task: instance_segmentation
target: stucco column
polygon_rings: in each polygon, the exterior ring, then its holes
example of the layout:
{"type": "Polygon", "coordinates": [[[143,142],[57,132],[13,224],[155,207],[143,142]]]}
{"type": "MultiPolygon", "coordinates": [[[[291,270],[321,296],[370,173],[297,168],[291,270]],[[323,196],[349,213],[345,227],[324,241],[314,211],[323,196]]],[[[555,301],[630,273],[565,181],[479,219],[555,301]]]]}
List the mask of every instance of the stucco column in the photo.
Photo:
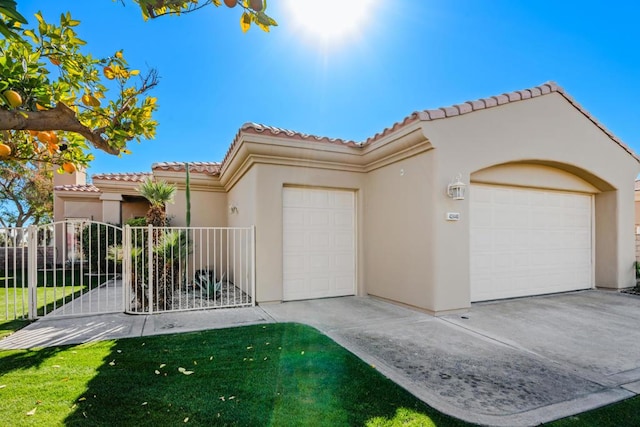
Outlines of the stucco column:
{"type": "Polygon", "coordinates": [[[111,194],[108,193],[101,195],[100,199],[102,202],[102,221],[107,223],[116,224],[121,224],[121,203],[123,199],[121,194],[111,194]]]}

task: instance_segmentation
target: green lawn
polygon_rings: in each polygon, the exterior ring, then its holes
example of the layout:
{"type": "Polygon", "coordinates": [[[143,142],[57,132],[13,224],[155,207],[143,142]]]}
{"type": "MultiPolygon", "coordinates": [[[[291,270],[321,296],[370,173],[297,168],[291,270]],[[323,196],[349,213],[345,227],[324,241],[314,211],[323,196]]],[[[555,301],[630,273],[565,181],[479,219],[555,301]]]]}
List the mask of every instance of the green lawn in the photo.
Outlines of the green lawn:
{"type": "MultiPolygon", "coordinates": [[[[78,268],[72,272],[71,270],[57,271],[38,272],[38,286],[37,290],[38,314],[42,315],[51,311],[87,291],[90,279],[92,287],[99,285],[99,279],[95,277],[89,279],[82,274],[78,268]],[[63,283],[67,286],[62,287],[63,283]],[[46,282],[47,286],[43,286],[46,282]]],[[[0,271],[0,338],[5,336],[25,326],[28,322],[28,314],[27,277],[23,279],[20,272],[8,272],[0,271]]]]}
{"type": "MultiPolygon", "coordinates": [[[[8,335],[25,326],[29,323],[27,309],[27,290],[21,288],[14,290],[10,288],[8,291],[4,288],[0,288],[0,339],[8,335]]],[[[69,286],[62,289],[56,289],[55,294],[52,288],[37,287],[38,314],[43,315],[56,309],[75,298],[79,297],[88,288],[76,286],[73,288],[69,286]]]]}
{"type": "Polygon", "coordinates": [[[372,426],[406,425],[411,426],[461,426],[466,424],[431,409],[333,341],[312,328],[297,324],[271,324],[176,335],[170,335],[100,342],[77,346],[0,352],[0,413],[3,421],[11,425],[90,425],[117,426],[160,425],[317,426],[367,425],[372,426]]]}
{"type": "Polygon", "coordinates": [[[573,416],[548,424],[552,427],[603,427],[612,426],[636,426],[640,425],[640,395],[627,400],[573,416]]]}

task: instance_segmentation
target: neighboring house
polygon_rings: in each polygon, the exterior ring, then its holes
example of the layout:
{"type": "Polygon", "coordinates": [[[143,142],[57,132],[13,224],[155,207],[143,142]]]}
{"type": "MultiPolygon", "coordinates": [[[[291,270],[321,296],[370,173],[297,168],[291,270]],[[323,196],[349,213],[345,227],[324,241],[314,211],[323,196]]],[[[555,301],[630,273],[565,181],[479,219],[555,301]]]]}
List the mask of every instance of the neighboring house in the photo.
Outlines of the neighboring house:
{"type": "MultiPolygon", "coordinates": [[[[438,314],[467,309],[470,302],[593,288],[617,289],[634,286],[634,239],[630,231],[634,222],[633,183],[640,170],[640,162],[634,153],[554,83],[438,109],[417,112],[361,143],[313,136],[263,125],[244,124],[221,163],[192,164],[192,226],[256,226],[256,301],[260,303],[348,295],[370,295],[438,314]],[[459,180],[467,190],[463,200],[450,197],[448,189],[459,180]]],[[[80,182],[56,189],[56,217],[91,217],[114,222],[126,220],[125,207],[140,175],[94,175],[93,186],[83,187],[80,182]],[[92,213],[82,213],[81,200],[93,201],[92,213]],[[120,202],[121,216],[106,215],[120,202]]],[[[152,175],[179,185],[175,204],[167,206],[174,225],[184,225],[184,163],[153,164],[152,175]]]]}
{"type": "MultiPolygon", "coordinates": [[[[170,203],[167,207],[168,216],[175,219],[172,225],[185,225],[185,202],[184,197],[185,165],[178,163],[159,163],[153,165],[151,173],[125,173],[97,174],[92,176],[92,184],[86,184],[86,175],[82,172],[60,175],[56,173],[54,193],[54,217],[57,221],[67,219],[87,219],[114,224],[122,224],[131,218],[144,217],[149,207],[149,202],[138,193],[137,188],[147,177],[178,183],[178,191],[175,205],[170,203]]],[[[219,168],[218,163],[196,162],[190,164],[192,200],[193,205],[197,207],[192,214],[192,225],[209,225],[213,213],[204,212],[203,207],[218,200],[214,194],[219,168]]],[[[222,209],[224,215],[226,210],[222,209]]]]}

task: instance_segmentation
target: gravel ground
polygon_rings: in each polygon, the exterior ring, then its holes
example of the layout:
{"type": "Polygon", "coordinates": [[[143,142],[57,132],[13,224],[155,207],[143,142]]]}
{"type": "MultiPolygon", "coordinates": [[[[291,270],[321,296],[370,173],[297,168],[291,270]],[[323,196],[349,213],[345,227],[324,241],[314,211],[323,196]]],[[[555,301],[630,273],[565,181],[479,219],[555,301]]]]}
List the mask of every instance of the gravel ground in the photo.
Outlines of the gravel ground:
{"type": "Polygon", "coordinates": [[[221,291],[212,298],[208,297],[206,291],[196,287],[187,287],[189,288],[174,291],[172,302],[172,309],[175,310],[223,307],[233,307],[251,304],[252,301],[250,296],[237,287],[232,283],[227,282],[222,284],[221,291]]]}

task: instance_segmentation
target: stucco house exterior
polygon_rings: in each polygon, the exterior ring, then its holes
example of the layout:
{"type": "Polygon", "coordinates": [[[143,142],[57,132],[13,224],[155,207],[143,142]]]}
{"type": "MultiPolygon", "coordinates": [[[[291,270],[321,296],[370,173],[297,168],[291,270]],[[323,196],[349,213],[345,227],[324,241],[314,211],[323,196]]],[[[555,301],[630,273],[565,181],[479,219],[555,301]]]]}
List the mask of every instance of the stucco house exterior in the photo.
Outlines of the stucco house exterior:
{"type": "MultiPolygon", "coordinates": [[[[195,163],[191,165],[192,226],[256,226],[256,302],[264,303],[348,295],[370,295],[438,315],[467,309],[471,302],[592,288],[617,289],[634,286],[634,181],[640,170],[640,159],[554,82],[539,86],[443,108],[417,112],[362,142],[329,139],[253,123],[243,124],[221,163],[195,163]]],[[[83,217],[110,222],[121,222],[133,215],[144,215],[145,205],[136,195],[135,186],[148,174],[110,174],[93,176],[93,185],[84,185],[81,176],[66,177],[71,181],[55,187],[55,218],[83,217]]],[[[153,176],[179,185],[176,203],[167,207],[175,225],[184,225],[184,163],[159,163],[152,166],[153,176]]]]}

